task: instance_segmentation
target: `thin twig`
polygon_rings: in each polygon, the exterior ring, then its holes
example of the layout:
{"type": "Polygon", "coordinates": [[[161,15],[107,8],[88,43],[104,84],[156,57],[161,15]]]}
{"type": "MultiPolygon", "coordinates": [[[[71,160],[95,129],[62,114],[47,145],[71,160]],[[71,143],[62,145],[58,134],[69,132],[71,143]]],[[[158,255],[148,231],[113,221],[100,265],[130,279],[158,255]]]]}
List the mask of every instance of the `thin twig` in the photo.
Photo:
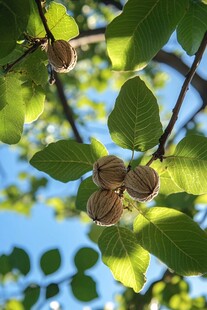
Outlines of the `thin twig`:
{"type": "Polygon", "coordinates": [[[38,41],[33,44],[35,45],[33,45],[24,52],[24,54],[23,54],[13,62],[5,66],[4,72],[7,73],[16,65],[20,62],[27,56],[32,53],[42,44],[41,41],[38,41]]]}
{"type": "Polygon", "coordinates": [[[56,40],[55,39],[47,24],[47,21],[44,14],[42,9],[41,0],[35,0],[36,3],[38,8],[39,15],[41,19],[47,35],[48,39],[50,39],[52,43],[56,40]]]}
{"type": "Polygon", "coordinates": [[[56,72],[54,72],[55,81],[56,81],[55,83],[60,100],[60,102],[63,108],[65,115],[67,119],[70,124],[74,134],[76,141],[80,143],[83,143],[83,141],[80,135],[74,120],[73,113],[72,109],[71,108],[68,104],[64,91],[63,86],[56,72]]]}
{"type": "Polygon", "coordinates": [[[184,99],[190,83],[201,60],[207,44],[207,32],[206,32],[203,39],[197,52],[193,63],[189,72],[188,73],[184,82],[178,98],[174,108],[173,111],[172,116],[170,120],[168,125],[165,130],[159,141],[159,145],[157,150],[153,155],[149,162],[146,164],[149,165],[155,160],[159,158],[162,161],[164,153],[165,153],[165,145],[168,138],[171,133],[176,122],[178,118],[178,115],[184,99]]]}

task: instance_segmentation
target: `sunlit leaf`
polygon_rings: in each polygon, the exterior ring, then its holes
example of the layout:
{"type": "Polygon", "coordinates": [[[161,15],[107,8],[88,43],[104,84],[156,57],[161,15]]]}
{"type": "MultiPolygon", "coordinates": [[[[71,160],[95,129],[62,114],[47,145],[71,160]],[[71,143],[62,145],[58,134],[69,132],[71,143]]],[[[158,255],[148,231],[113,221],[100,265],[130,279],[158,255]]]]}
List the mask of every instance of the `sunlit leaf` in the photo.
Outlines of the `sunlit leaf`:
{"type": "Polygon", "coordinates": [[[191,194],[198,195],[207,193],[207,180],[206,176],[207,172],[207,138],[200,136],[196,136],[192,135],[186,137],[178,143],[173,156],[169,156],[164,162],[167,167],[169,174],[175,183],[186,192],[191,194]]]}
{"type": "MultiPolygon", "coordinates": [[[[49,6],[48,10],[45,15],[47,22],[48,26],[55,38],[56,39],[62,39],[67,41],[77,36],[79,33],[78,27],[73,17],[69,16],[67,13],[66,7],[59,3],[53,2],[51,2],[49,6]]],[[[39,32],[39,36],[44,37],[45,36],[45,32],[44,31],[40,33],[39,32]]]]}
{"type": "Polygon", "coordinates": [[[147,209],[141,214],[139,214],[134,223],[134,231],[137,237],[138,242],[148,251],[159,258],[161,260],[168,266],[177,273],[184,276],[199,275],[207,272],[207,234],[188,216],[176,210],[166,208],[153,207],[155,208],[147,209]]]}
{"type": "Polygon", "coordinates": [[[181,45],[186,52],[190,55],[194,55],[197,51],[200,45],[205,33],[207,29],[207,6],[203,3],[199,1],[190,1],[190,5],[188,10],[179,24],[177,30],[177,34],[178,40],[181,45]]]}
{"type": "Polygon", "coordinates": [[[26,109],[25,119],[25,123],[30,123],[34,121],[40,116],[44,109],[45,93],[42,87],[38,86],[31,82],[30,82],[22,84],[22,88],[23,96],[25,101],[26,109]]]}
{"type": "Polygon", "coordinates": [[[108,124],[111,136],[114,142],[123,148],[139,151],[145,151],[151,148],[157,144],[162,133],[162,128],[159,117],[158,105],[155,97],[145,84],[138,76],[134,78],[130,79],[123,85],[119,94],[116,100],[115,106],[108,119],[108,124]]]}
{"type": "Polygon", "coordinates": [[[54,178],[59,180],[63,182],[66,182],[80,178],[84,174],[89,171],[92,170],[93,164],[98,158],[108,154],[104,146],[97,140],[93,139],[91,144],[83,144],[68,140],[62,140],[55,143],[52,143],[43,150],[35,154],[31,160],[30,163],[39,170],[46,172],[48,174],[54,178]]]}
{"type": "Polygon", "coordinates": [[[183,16],[188,6],[188,0],[173,0],[169,1],[163,0],[147,0],[143,1],[139,0],[129,0],[124,7],[123,13],[117,16],[109,25],[106,32],[107,47],[110,59],[111,59],[114,70],[129,70],[142,69],[162,47],[168,40],[182,16],[183,16]]]}
{"type": "Polygon", "coordinates": [[[3,91],[0,95],[0,104],[3,103],[4,107],[0,111],[0,140],[5,143],[11,144],[15,144],[20,140],[23,129],[25,110],[25,106],[21,90],[21,82],[19,74],[7,74],[5,78],[1,78],[1,86],[3,82],[3,85],[1,89],[3,91]]]}
{"type": "Polygon", "coordinates": [[[98,242],[100,249],[102,253],[102,260],[111,270],[115,279],[119,281],[124,285],[133,288],[135,292],[139,292],[142,288],[146,280],[145,276],[147,268],[149,264],[149,253],[142,248],[138,243],[134,234],[129,229],[117,226],[113,226],[115,227],[110,227],[104,230],[101,235],[98,242]]]}

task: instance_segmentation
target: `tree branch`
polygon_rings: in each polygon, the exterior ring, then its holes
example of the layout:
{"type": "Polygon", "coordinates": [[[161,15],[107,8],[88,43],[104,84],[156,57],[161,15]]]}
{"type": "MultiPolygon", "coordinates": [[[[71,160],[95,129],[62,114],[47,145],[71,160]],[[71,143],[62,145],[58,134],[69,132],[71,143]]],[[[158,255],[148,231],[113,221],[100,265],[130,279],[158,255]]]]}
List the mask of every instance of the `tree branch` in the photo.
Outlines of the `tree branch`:
{"type": "Polygon", "coordinates": [[[60,102],[63,108],[66,118],[70,124],[74,134],[76,141],[80,143],[83,143],[82,137],[80,135],[74,120],[73,113],[73,112],[70,106],[69,106],[65,95],[63,86],[61,82],[57,73],[55,72],[54,71],[55,79],[55,83],[60,100],[60,102]]]}
{"type": "Polygon", "coordinates": [[[197,52],[193,63],[189,72],[188,73],[184,82],[178,98],[174,108],[173,111],[172,116],[164,132],[159,141],[159,145],[157,150],[153,155],[151,159],[148,163],[147,165],[149,165],[155,160],[159,158],[161,161],[163,158],[163,156],[165,152],[165,145],[168,138],[171,133],[176,122],[177,121],[179,112],[183,102],[184,98],[195,73],[196,70],[201,60],[207,44],[207,32],[206,32],[203,39],[197,52]]]}
{"type": "Polygon", "coordinates": [[[48,39],[51,39],[52,44],[55,40],[55,39],[47,24],[47,21],[43,12],[42,7],[41,0],[35,0],[36,3],[38,8],[39,15],[41,19],[47,35],[48,39]]]}

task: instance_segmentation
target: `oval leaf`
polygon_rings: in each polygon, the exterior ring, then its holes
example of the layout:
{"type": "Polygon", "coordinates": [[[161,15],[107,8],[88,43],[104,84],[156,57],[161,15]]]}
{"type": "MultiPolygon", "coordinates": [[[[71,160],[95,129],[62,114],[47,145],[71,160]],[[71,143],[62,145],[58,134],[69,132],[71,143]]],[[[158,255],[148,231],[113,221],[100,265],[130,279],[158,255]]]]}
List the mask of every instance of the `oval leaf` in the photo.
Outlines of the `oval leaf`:
{"type": "Polygon", "coordinates": [[[53,249],[48,251],[43,254],[40,260],[40,265],[42,270],[45,275],[48,275],[53,273],[57,271],[59,268],[61,264],[61,258],[60,253],[58,249],[53,249]]]}
{"type": "Polygon", "coordinates": [[[13,251],[12,252],[9,257],[12,267],[12,268],[17,269],[24,275],[26,275],[29,273],[30,269],[30,259],[28,254],[27,253],[27,252],[20,248],[14,247],[13,251]]]}
{"type": "Polygon", "coordinates": [[[160,136],[162,135],[162,128],[159,117],[159,112],[156,99],[152,93],[138,76],[134,78],[130,79],[123,85],[119,94],[116,100],[115,106],[108,119],[108,125],[112,139],[117,144],[123,148],[138,151],[145,151],[158,144],[160,136]]]}
{"type": "Polygon", "coordinates": [[[142,248],[137,242],[136,238],[132,231],[128,229],[122,227],[114,226],[115,227],[110,227],[104,230],[100,237],[98,242],[100,249],[102,253],[102,259],[105,264],[110,268],[115,279],[119,281],[124,285],[128,287],[132,287],[135,292],[139,292],[142,288],[146,280],[145,276],[147,268],[149,264],[149,253],[142,248]]]}
{"type": "Polygon", "coordinates": [[[197,51],[200,45],[205,33],[207,29],[207,6],[204,4],[198,1],[190,1],[190,4],[189,9],[179,24],[177,30],[177,37],[179,42],[185,51],[190,55],[194,55],[197,51]]]}
{"type": "Polygon", "coordinates": [[[146,0],[142,1],[134,0],[129,0],[126,4],[122,13],[112,21],[107,28],[106,35],[108,53],[111,60],[114,70],[129,70],[142,69],[154,56],[168,40],[179,21],[185,13],[189,0],[173,0],[169,1],[163,0],[146,0]]]}
{"type": "Polygon", "coordinates": [[[90,277],[81,273],[77,273],[72,279],[71,284],[71,288],[74,295],[78,300],[86,302],[90,301],[98,297],[98,295],[96,289],[96,282],[90,277]]]}
{"type": "Polygon", "coordinates": [[[98,158],[108,154],[104,146],[97,140],[93,139],[91,145],[78,143],[73,141],[62,140],[51,144],[41,151],[36,153],[33,157],[30,162],[34,167],[41,171],[45,172],[55,179],[64,182],[75,180],[79,178],[84,174],[89,171],[93,169],[93,164],[98,158]]]}
{"type": "Polygon", "coordinates": [[[207,177],[206,179],[207,171],[207,138],[200,136],[191,135],[185,138],[179,142],[176,148],[173,156],[167,158],[164,163],[167,167],[169,173],[172,178],[177,185],[185,191],[190,194],[198,195],[207,193],[207,177]]]}
{"type": "Polygon", "coordinates": [[[88,248],[84,247],[86,248],[81,248],[76,254],[74,260],[76,266],[79,271],[85,271],[85,270],[90,268],[94,266],[96,263],[98,259],[98,254],[94,249],[87,247],[88,248]]]}
{"type": "Polygon", "coordinates": [[[40,293],[40,289],[39,285],[34,284],[29,286],[24,290],[24,298],[23,303],[22,301],[25,310],[30,310],[32,307],[37,301],[39,297],[40,293]]]}
{"type": "MultiPolygon", "coordinates": [[[[51,2],[49,7],[48,10],[45,15],[49,29],[50,29],[56,40],[59,39],[65,40],[67,41],[77,36],[79,33],[78,27],[75,21],[72,17],[67,14],[67,11],[65,6],[59,3],[53,2],[51,2]]],[[[43,37],[45,36],[45,31],[44,31],[38,34],[38,36],[43,37]]]]}
{"type": "Polygon", "coordinates": [[[142,214],[138,215],[134,223],[134,231],[137,237],[138,242],[148,251],[157,257],[177,273],[184,276],[199,275],[207,272],[207,234],[188,216],[178,211],[172,209],[155,207],[150,209],[145,210],[142,214]]]}
{"type": "Polygon", "coordinates": [[[50,298],[58,294],[59,292],[59,287],[56,283],[53,283],[49,284],[46,288],[46,299],[50,298]]]}

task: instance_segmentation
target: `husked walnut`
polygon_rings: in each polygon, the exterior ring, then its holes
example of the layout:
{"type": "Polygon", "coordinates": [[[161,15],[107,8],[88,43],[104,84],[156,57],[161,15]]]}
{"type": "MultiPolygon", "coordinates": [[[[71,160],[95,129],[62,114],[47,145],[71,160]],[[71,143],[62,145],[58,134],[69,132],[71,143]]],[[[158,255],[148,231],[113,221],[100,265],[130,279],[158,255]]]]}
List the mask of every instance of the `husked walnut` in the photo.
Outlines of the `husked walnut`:
{"type": "Polygon", "coordinates": [[[160,186],[159,176],[156,171],[152,168],[148,166],[139,166],[134,169],[135,170],[130,170],[127,174],[124,181],[125,187],[130,196],[136,200],[137,200],[141,202],[146,202],[150,201],[156,196],[157,196],[160,186]]]}
{"type": "Polygon", "coordinates": [[[121,217],[123,211],[123,207],[122,202],[119,196],[114,192],[110,190],[102,190],[100,189],[92,194],[89,199],[87,203],[87,212],[90,218],[98,225],[107,226],[111,226],[117,223],[121,217]]]}
{"type": "Polygon", "coordinates": [[[57,40],[52,43],[48,43],[46,50],[48,57],[48,59],[53,68],[56,72],[61,72],[63,73],[68,72],[73,69],[77,61],[77,55],[76,51],[67,41],[63,40],[57,40]]]}
{"type": "Polygon", "coordinates": [[[93,168],[93,180],[96,185],[104,189],[108,189],[110,190],[115,189],[121,186],[123,182],[127,172],[127,170],[125,166],[123,161],[119,158],[113,155],[108,155],[99,159],[94,163],[93,168]]]}

